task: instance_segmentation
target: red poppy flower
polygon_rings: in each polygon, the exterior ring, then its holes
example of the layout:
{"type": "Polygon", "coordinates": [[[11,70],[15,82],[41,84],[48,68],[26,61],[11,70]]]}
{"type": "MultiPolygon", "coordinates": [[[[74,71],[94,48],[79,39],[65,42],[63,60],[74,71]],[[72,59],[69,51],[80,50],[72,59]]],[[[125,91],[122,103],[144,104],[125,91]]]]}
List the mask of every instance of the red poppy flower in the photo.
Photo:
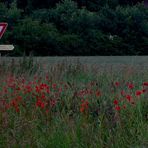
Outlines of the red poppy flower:
{"type": "Polygon", "coordinates": [[[118,105],[118,100],[114,100],[114,104],[117,105],[118,105]]]}
{"type": "Polygon", "coordinates": [[[80,110],[81,113],[83,113],[85,109],[84,107],[81,107],[80,110]]]}
{"type": "Polygon", "coordinates": [[[20,101],[22,100],[22,96],[17,96],[17,99],[15,100],[20,101]]]}
{"type": "Polygon", "coordinates": [[[38,94],[39,92],[40,94],[41,90],[39,86],[35,86],[35,89],[38,94]]]}
{"type": "Polygon", "coordinates": [[[43,101],[40,106],[43,110],[45,106],[45,103],[43,101]]]}
{"type": "Polygon", "coordinates": [[[57,101],[53,99],[51,100],[50,101],[50,106],[53,107],[56,105],[57,101]]]}
{"type": "Polygon", "coordinates": [[[136,92],[136,96],[140,96],[142,93],[142,91],[141,90],[137,90],[136,92]]]}
{"type": "Polygon", "coordinates": [[[130,102],[132,98],[132,96],[128,95],[126,95],[127,100],[130,102]]]}
{"type": "Polygon", "coordinates": [[[115,109],[115,110],[120,111],[121,107],[120,109],[120,106],[116,106],[115,109]]]}
{"type": "Polygon", "coordinates": [[[36,103],[37,108],[38,107],[41,106],[41,102],[42,103],[40,99],[38,99],[36,103]]]}
{"type": "Polygon", "coordinates": [[[117,87],[121,84],[119,82],[115,82],[115,86],[117,87]]]}
{"type": "Polygon", "coordinates": [[[50,89],[46,89],[46,93],[49,94],[50,94],[50,89]]]}
{"type": "Polygon", "coordinates": [[[146,91],[146,89],[142,89],[142,92],[145,93],[146,91]]]}
{"type": "Polygon", "coordinates": [[[20,110],[18,106],[16,107],[15,108],[16,112],[20,112],[20,110]]]}
{"type": "Polygon", "coordinates": [[[125,95],[125,91],[123,89],[121,92],[122,97],[123,96],[125,95]]]}
{"type": "Polygon", "coordinates": [[[80,107],[80,112],[83,112],[88,109],[89,102],[87,101],[82,100],[81,109],[80,107]]]}
{"type": "Polygon", "coordinates": [[[45,99],[45,97],[46,97],[44,93],[42,93],[41,98],[41,99],[45,99]]]}
{"type": "Polygon", "coordinates": [[[128,87],[129,89],[133,89],[134,88],[134,84],[130,83],[129,82],[128,87]]]}
{"type": "Polygon", "coordinates": [[[96,96],[98,97],[101,96],[101,93],[98,89],[96,92],[96,96]]]}
{"type": "Polygon", "coordinates": [[[143,82],[143,84],[144,86],[148,86],[148,82],[143,82]]]}
{"type": "Polygon", "coordinates": [[[88,103],[89,105],[88,101],[85,101],[85,107],[88,108],[88,103]]]}
{"type": "Polygon", "coordinates": [[[57,85],[56,83],[53,83],[52,86],[53,89],[56,89],[57,85]]]}

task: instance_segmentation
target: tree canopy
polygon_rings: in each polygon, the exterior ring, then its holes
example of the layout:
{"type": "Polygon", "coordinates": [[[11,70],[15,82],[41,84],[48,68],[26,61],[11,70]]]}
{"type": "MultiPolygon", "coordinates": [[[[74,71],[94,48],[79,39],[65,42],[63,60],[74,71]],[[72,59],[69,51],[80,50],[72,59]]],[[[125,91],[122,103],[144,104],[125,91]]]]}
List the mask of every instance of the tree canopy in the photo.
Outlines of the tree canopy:
{"type": "Polygon", "coordinates": [[[148,54],[148,9],[144,5],[143,1],[133,0],[73,0],[46,0],[42,1],[38,0],[3,0],[0,4],[0,22],[8,22],[9,26],[7,31],[3,37],[0,41],[2,43],[12,43],[16,45],[16,50],[11,54],[16,55],[21,55],[25,52],[28,55],[31,51],[36,55],[106,55],[141,55],[148,54]]]}

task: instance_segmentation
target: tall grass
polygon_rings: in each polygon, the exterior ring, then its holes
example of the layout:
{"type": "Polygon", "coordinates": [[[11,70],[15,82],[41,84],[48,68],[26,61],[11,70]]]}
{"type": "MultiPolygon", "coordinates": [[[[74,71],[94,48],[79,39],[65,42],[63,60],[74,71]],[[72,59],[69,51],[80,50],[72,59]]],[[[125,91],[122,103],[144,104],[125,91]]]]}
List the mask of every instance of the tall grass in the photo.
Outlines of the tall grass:
{"type": "Polygon", "coordinates": [[[45,65],[41,65],[37,62],[33,61],[32,57],[28,58],[25,57],[18,62],[13,61],[9,64],[4,62],[0,64],[0,135],[0,148],[11,147],[34,147],[69,148],[96,148],[144,148],[148,147],[148,135],[147,131],[148,127],[148,85],[148,69],[137,69],[137,67],[125,66],[114,69],[111,67],[105,68],[101,68],[95,65],[91,67],[80,63],[79,61],[74,64],[68,61],[64,61],[60,63],[49,66],[45,65]]]}

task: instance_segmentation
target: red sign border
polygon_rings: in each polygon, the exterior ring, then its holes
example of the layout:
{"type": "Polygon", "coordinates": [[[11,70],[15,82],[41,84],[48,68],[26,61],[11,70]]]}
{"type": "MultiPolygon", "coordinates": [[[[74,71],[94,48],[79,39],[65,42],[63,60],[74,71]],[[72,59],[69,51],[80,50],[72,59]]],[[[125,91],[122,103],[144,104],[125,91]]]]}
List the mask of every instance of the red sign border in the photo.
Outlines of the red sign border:
{"type": "Polygon", "coordinates": [[[8,24],[9,23],[6,23],[2,22],[1,24],[0,22],[0,26],[3,26],[3,28],[1,32],[0,33],[0,39],[1,39],[7,28],[8,24]]]}

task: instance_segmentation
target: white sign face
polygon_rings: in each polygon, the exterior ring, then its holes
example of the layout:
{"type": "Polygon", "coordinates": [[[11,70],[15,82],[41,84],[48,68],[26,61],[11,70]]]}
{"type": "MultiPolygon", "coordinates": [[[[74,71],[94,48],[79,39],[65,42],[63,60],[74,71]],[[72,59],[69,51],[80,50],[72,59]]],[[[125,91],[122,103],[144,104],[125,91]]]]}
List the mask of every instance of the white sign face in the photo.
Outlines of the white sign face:
{"type": "Polygon", "coordinates": [[[3,27],[4,26],[0,26],[0,33],[2,31],[3,27]]]}
{"type": "Polygon", "coordinates": [[[12,45],[0,45],[0,51],[7,51],[15,49],[14,48],[14,46],[12,45]]]}

